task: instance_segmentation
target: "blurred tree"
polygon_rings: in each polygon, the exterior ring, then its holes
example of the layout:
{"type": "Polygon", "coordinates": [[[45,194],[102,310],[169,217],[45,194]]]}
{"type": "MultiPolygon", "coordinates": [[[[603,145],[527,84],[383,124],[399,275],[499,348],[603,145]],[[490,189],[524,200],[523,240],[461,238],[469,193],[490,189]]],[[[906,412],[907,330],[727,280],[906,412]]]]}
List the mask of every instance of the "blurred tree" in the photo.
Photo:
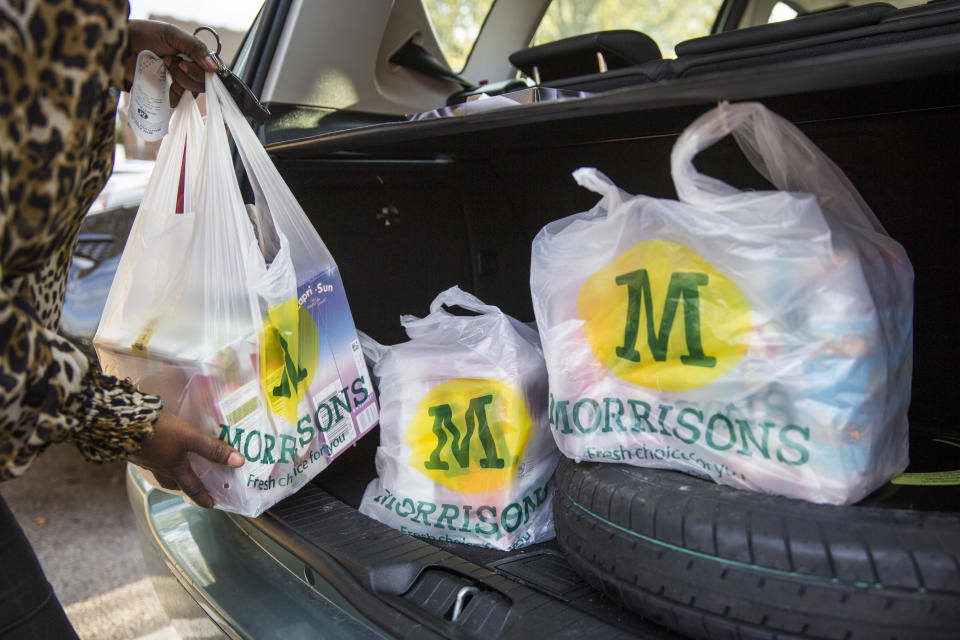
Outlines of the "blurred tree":
{"type": "Polygon", "coordinates": [[[567,37],[598,31],[614,29],[630,29],[643,32],[652,38],[659,46],[663,55],[672,57],[674,45],[688,39],[708,34],[723,0],[709,0],[694,3],[677,0],[642,0],[634,2],[624,2],[620,0],[553,0],[534,37],[533,44],[537,45],[567,37]]]}
{"type": "Polygon", "coordinates": [[[458,72],[463,69],[485,18],[494,0],[423,0],[426,9],[438,41],[451,69],[458,72]]]}
{"type": "MultiPolygon", "coordinates": [[[[675,45],[684,40],[708,34],[723,0],[707,0],[695,3],[678,0],[636,0],[630,3],[619,0],[553,0],[531,43],[537,45],[567,37],[598,31],[614,29],[631,29],[644,32],[656,41],[665,56],[671,56],[675,45]]],[[[435,33],[449,65],[455,71],[460,71],[464,66],[485,18],[492,4],[492,0],[423,0],[435,33]]]]}

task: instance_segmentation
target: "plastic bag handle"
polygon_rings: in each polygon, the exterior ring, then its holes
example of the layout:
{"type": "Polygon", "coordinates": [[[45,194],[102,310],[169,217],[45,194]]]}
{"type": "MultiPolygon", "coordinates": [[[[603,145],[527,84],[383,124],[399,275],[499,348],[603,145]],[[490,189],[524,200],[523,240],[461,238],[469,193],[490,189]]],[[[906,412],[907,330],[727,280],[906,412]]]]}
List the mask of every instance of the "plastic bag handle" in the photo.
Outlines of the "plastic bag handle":
{"type": "Polygon", "coordinates": [[[182,177],[184,188],[184,213],[194,212],[198,187],[196,179],[200,172],[204,133],[204,126],[192,92],[185,92],[172,115],[167,135],[163,139],[134,220],[98,325],[97,336],[116,335],[135,323],[145,327],[158,325],[176,306],[186,269],[186,261],[163,264],[143,255],[143,250],[173,233],[185,242],[178,248],[187,254],[193,241],[192,232],[185,238],[181,235],[183,226],[192,224],[193,216],[177,215],[177,192],[182,177]],[[127,301],[140,287],[133,274],[145,274],[152,282],[153,299],[149,308],[140,311],[135,303],[128,312],[127,301]]]}
{"type": "MultiPolygon", "coordinates": [[[[258,198],[264,197],[255,175],[267,175],[276,171],[259,140],[252,131],[220,79],[215,74],[207,73],[206,78],[208,115],[207,126],[207,135],[212,147],[222,153],[226,153],[228,136],[233,139],[258,198]]],[[[253,231],[253,225],[241,202],[244,215],[231,215],[229,233],[236,233],[245,245],[244,262],[251,295],[251,309],[257,308],[255,296],[259,295],[269,304],[275,304],[296,296],[297,289],[296,272],[293,260],[294,248],[290,246],[289,239],[274,219],[280,248],[269,265],[260,250],[253,231]]],[[[294,203],[280,202],[281,197],[273,198],[269,193],[263,202],[269,201],[278,210],[299,206],[288,191],[289,197],[294,203]]],[[[275,182],[282,184],[278,177],[275,182]]],[[[310,253],[301,251],[301,255],[310,253]]]]}
{"type": "Polygon", "coordinates": [[[235,143],[242,162],[255,194],[255,200],[260,203],[264,198],[264,193],[257,176],[263,169],[263,162],[271,163],[261,142],[252,131],[246,121],[226,87],[216,74],[207,74],[207,87],[208,99],[216,102],[219,108],[221,116],[228,129],[235,143]]]}
{"type": "Polygon", "coordinates": [[[265,217],[272,220],[278,235],[285,236],[290,246],[290,253],[295,263],[299,260],[310,260],[312,264],[301,265],[306,269],[324,260],[331,264],[333,260],[316,231],[308,222],[305,215],[296,215],[291,212],[302,212],[300,205],[277,171],[262,142],[252,130],[224,84],[217,75],[208,73],[206,78],[208,99],[218,103],[221,116],[235,144],[258,204],[266,205],[265,217]],[[317,255],[317,246],[323,247],[324,256],[317,255]]]}
{"type": "Polygon", "coordinates": [[[611,179],[602,172],[593,167],[581,167],[573,172],[574,179],[579,185],[602,196],[600,207],[606,209],[607,215],[612,216],[623,210],[621,206],[628,194],[617,187],[611,179]]]}
{"type": "Polygon", "coordinates": [[[357,334],[364,356],[375,365],[381,361],[386,355],[389,350],[389,347],[380,343],[370,336],[358,329],[357,334]]]}
{"type": "Polygon", "coordinates": [[[737,207],[740,191],[718,179],[699,173],[694,166],[693,159],[700,152],[730,134],[734,136],[751,165],[779,190],[816,194],[822,206],[850,224],[873,231],[883,232],[883,227],[852,184],[835,164],[795,126],[757,102],[722,103],[697,119],[679,137],[671,152],[671,166],[674,183],[680,200],[699,208],[737,207]]]}
{"type": "Polygon", "coordinates": [[[434,313],[440,310],[442,306],[458,306],[464,309],[476,312],[482,314],[500,314],[501,310],[494,306],[486,304],[476,297],[464,291],[455,285],[437,295],[430,306],[430,313],[434,313]]]}
{"type": "Polygon", "coordinates": [[[141,202],[151,203],[152,206],[142,207],[143,217],[164,216],[177,213],[177,195],[181,177],[183,178],[183,195],[184,211],[192,211],[195,197],[195,179],[199,169],[204,127],[193,95],[186,91],[171,117],[168,133],[163,139],[159,148],[155,165],[156,169],[152,172],[141,202]],[[176,171],[170,168],[176,166],[176,171]]]}
{"type": "Polygon", "coordinates": [[[177,133],[173,142],[179,146],[171,151],[175,154],[179,149],[182,184],[178,184],[176,201],[180,208],[175,204],[174,213],[185,213],[195,209],[193,204],[195,187],[194,182],[202,144],[202,140],[191,140],[191,134],[198,138],[197,132],[202,130],[202,122],[199,111],[192,93],[186,91],[171,116],[170,129],[177,133]]]}
{"type": "MultiPolygon", "coordinates": [[[[223,86],[214,73],[206,73],[207,115],[203,163],[206,170],[209,166],[224,167],[233,165],[233,160],[230,156],[228,139],[232,137],[236,142],[238,132],[227,121],[225,112],[232,103],[230,99],[222,103],[222,97],[218,96],[217,85],[223,86]]],[[[255,243],[252,226],[247,216],[237,213],[245,210],[235,179],[228,189],[232,202],[223,202],[221,207],[216,208],[219,215],[217,224],[225,225],[221,231],[241,240],[241,244],[248,246],[255,243]]],[[[215,194],[219,187],[227,188],[221,185],[207,183],[201,186],[215,194]]],[[[203,218],[209,218],[211,214],[207,213],[203,218]]]]}

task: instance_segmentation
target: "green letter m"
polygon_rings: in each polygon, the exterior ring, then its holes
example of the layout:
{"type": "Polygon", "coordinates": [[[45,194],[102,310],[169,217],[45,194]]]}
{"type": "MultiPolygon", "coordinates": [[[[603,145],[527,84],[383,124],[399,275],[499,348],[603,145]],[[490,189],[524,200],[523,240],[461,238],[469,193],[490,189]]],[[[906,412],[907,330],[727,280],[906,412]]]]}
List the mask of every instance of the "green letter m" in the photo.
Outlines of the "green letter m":
{"type": "Polygon", "coordinates": [[[434,418],[433,432],[437,439],[437,444],[424,465],[427,470],[449,470],[449,464],[441,459],[440,455],[446,444],[448,439],[444,429],[450,433],[452,440],[450,447],[451,454],[462,470],[470,467],[470,444],[475,428],[485,455],[479,462],[482,468],[504,468],[504,459],[499,456],[486,415],[486,406],[492,403],[493,395],[486,395],[471,400],[465,414],[466,429],[462,438],[458,429],[452,419],[452,410],[449,403],[428,408],[428,414],[434,418]]]}
{"type": "Polygon", "coordinates": [[[221,430],[218,439],[223,441],[229,444],[238,450],[240,450],[244,429],[240,428],[236,428],[233,440],[229,439],[231,426],[220,424],[220,428],[221,430]]]}
{"type": "Polygon", "coordinates": [[[624,334],[624,344],[616,348],[616,356],[635,362],[641,362],[640,354],[636,347],[639,332],[641,312],[646,314],[647,341],[654,359],[661,362],[666,360],[669,339],[680,298],[684,300],[683,312],[686,344],[688,353],[680,358],[684,365],[703,367],[715,367],[717,358],[704,355],[701,338],[698,287],[707,285],[709,280],[706,273],[673,273],[670,278],[659,329],[654,328],[653,302],[648,272],[642,269],[615,277],[616,285],[627,285],[628,303],[624,334]]]}

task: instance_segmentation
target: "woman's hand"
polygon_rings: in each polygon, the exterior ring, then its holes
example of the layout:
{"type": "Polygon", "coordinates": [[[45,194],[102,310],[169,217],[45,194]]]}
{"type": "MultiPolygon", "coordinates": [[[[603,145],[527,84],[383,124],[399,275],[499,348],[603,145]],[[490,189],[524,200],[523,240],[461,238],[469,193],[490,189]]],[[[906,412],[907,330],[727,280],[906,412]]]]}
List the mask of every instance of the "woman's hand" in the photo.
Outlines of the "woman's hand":
{"type": "Polygon", "coordinates": [[[244,459],[239,451],[222,441],[203,434],[173,414],[162,410],[153,436],[145,441],[141,450],[136,454],[128,456],[128,460],[152,472],[163,487],[173,490],[180,489],[197,504],[205,508],[210,508],[215,504],[189,465],[188,452],[195,453],[213,462],[236,468],[244,465],[244,459]]]}
{"type": "Polygon", "coordinates": [[[203,41],[170,24],[152,20],[129,20],[128,30],[131,55],[125,62],[125,78],[132,83],[138,53],[144,50],[151,51],[163,59],[173,81],[170,90],[170,104],[175,107],[184,91],[199,93],[204,91],[204,72],[214,72],[219,68],[203,41]],[[179,58],[177,54],[184,54],[193,60],[189,61],[179,58]]]}

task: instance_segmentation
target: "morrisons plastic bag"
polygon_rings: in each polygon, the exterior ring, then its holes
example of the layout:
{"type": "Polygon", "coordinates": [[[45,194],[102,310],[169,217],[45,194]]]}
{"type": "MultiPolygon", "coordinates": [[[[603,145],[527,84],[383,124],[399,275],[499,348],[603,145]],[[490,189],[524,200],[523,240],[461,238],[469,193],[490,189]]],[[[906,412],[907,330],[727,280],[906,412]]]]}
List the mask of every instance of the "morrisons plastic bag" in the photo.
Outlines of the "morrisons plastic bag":
{"type": "Polygon", "coordinates": [[[105,372],[130,378],[143,390],[163,397],[165,407],[202,431],[231,443],[247,457],[243,468],[231,469],[194,456],[190,463],[219,508],[254,517],[304,484],[378,421],[378,411],[337,266],[219,79],[207,74],[207,125],[201,125],[192,98],[185,95],[175,114],[122,257],[94,343],[105,372]],[[243,204],[229,148],[228,129],[240,155],[255,196],[255,204],[243,204]],[[174,213],[180,170],[185,177],[184,214],[174,213]]]}
{"type": "Polygon", "coordinates": [[[907,465],[907,411],[911,386],[913,270],[902,247],[889,237],[843,173],[795,127],[756,103],[719,106],[694,122],[679,138],[672,153],[672,171],[680,202],[625,194],[594,168],[576,171],[576,181],[604,196],[594,209],[548,224],[534,240],[531,275],[532,295],[550,378],[550,422],[561,451],[571,458],[683,470],[737,487],[834,504],[854,503],[907,465]],[[695,154],[732,132],[754,167],[782,191],[741,192],[694,169],[695,154]]]}
{"type": "Polygon", "coordinates": [[[411,340],[386,348],[366,338],[364,346],[373,361],[379,382],[382,413],[380,446],[375,457],[379,477],[370,483],[363,497],[360,511],[401,531],[418,536],[508,550],[553,538],[552,510],[547,487],[559,455],[547,426],[546,403],[547,386],[546,373],[536,331],[455,287],[440,294],[431,305],[429,315],[421,319],[404,315],[401,320],[411,340]],[[469,317],[453,315],[443,310],[442,305],[457,306],[480,314],[469,317]]]}

